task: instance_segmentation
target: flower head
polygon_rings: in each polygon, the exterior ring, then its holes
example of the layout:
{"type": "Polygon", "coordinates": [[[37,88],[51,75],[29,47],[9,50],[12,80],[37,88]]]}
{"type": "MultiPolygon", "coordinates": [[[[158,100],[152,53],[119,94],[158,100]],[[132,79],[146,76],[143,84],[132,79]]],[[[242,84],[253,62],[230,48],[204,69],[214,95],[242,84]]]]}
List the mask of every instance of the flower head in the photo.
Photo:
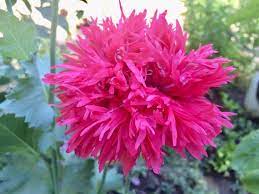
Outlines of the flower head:
{"type": "Polygon", "coordinates": [[[57,118],[58,124],[70,126],[66,132],[70,137],[67,147],[67,152],[74,151],[79,157],[86,158],[92,156],[99,160],[99,169],[102,170],[105,164],[117,161],[121,163],[124,173],[127,174],[134,165],[138,157],[142,155],[148,168],[152,169],[155,173],[159,173],[165,153],[162,147],[167,146],[184,156],[186,151],[199,160],[204,155],[206,156],[205,146],[209,145],[214,146],[213,139],[220,133],[223,126],[232,127],[229,117],[232,113],[220,111],[220,107],[211,102],[204,96],[211,88],[220,87],[233,79],[233,67],[222,65],[230,61],[221,57],[211,58],[215,51],[210,44],[191,51],[187,53],[185,48],[187,37],[178,22],[174,25],[168,23],[166,19],[166,12],[159,15],[156,12],[150,24],[146,22],[146,11],[138,14],[133,11],[128,17],[122,16],[118,23],[114,24],[111,18],[107,18],[99,25],[96,20],[92,20],[91,25],[86,27],[81,27],[82,34],[78,38],[76,42],[66,44],[73,53],[65,56],[66,62],[56,67],[64,69],[56,74],[47,74],[44,79],[45,82],[56,86],[55,92],[60,101],[57,105],[61,115],[57,118]]]}

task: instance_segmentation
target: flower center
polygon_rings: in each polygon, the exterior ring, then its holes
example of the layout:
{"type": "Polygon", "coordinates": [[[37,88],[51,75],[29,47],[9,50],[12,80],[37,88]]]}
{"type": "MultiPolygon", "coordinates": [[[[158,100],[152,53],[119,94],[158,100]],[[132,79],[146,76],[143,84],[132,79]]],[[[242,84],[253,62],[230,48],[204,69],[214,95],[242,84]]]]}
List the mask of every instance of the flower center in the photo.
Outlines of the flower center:
{"type": "Polygon", "coordinates": [[[174,84],[173,85],[173,81],[170,76],[169,69],[168,69],[160,64],[158,63],[153,63],[148,66],[148,68],[146,76],[146,85],[149,87],[157,88],[160,92],[165,93],[167,96],[170,89],[174,84]]]}

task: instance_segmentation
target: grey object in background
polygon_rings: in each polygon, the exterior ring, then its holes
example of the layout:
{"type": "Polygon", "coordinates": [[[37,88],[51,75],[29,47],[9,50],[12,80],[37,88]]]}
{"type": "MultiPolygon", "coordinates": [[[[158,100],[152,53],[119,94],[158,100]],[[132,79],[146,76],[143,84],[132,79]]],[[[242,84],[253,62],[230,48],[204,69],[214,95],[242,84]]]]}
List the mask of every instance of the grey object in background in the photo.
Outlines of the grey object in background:
{"type": "Polygon", "coordinates": [[[252,116],[257,117],[259,117],[259,72],[256,72],[253,76],[249,85],[249,87],[246,94],[245,99],[244,105],[245,105],[246,110],[252,114],[252,116]]]}

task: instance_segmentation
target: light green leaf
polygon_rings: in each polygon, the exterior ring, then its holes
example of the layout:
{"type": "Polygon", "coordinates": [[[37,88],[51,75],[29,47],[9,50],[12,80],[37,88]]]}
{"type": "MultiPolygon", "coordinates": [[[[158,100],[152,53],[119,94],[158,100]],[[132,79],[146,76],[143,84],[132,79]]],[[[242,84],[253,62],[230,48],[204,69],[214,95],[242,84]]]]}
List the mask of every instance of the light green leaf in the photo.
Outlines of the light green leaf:
{"type": "Polygon", "coordinates": [[[62,142],[64,141],[65,137],[64,132],[64,128],[62,127],[56,126],[54,130],[46,132],[42,134],[39,140],[38,146],[40,151],[43,153],[47,153],[50,147],[55,147],[57,143],[62,142]]]}
{"type": "MultiPolygon", "coordinates": [[[[76,157],[74,153],[65,153],[65,149],[61,149],[61,153],[65,160],[63,164],[64,164],[65,168],[65,172],[61,188],[62,188],[62,194],[69,194],[74,193],[79,194],[96,194],[99,186],[101,182],[103,172],[99,172],[97,163],[92,159],[84,160],[76,157]]],[[[113,166],[108,169],[105,181],[103,188],[103,193],[107,193],[109,191],[118,191],[122,188],[123,184],[123,178],[122,174],[118,173],[117,167],[113,166]]]]}
{"type": "Polygon", "coordinates": [[[259,169],[259,130],[257,130],[252,132],[243,138],[241,142],[236,148],[233,154],[232,161],[232,165],[233,169],[234,169],[242,174],[247,171],[258,169],[259,169]]]}
{"type": "Polygon", "coordinates": [[[0,31],[3,35],[3,36],[0,40],[0,52],[3,56],[4,57],[8,57],[15,58],[20,60],[24,60],[29,59],[32,53],[36,51],[37,46],[36,41],[36,29],[33,23],[32,23],[28,21],[20,21],[14,16],[6,12],[7,11],[0,10],[0,31]]]}
{"type": "Polygon", "coordinates": [[[92,189],[92,185],[90,180],[94,173],[94,160],[92,159],[84,160],[73,157],[74,158],[72,161],[70,157],[69,163],[67,160],[65,163],[63,178],[62,182],[60,187],[61,189],[60,193],[65,194],[89,194],[92,189]]]}
{"type": "Polygon", "coordinates": [[[50,128],[54,115],[53,109],[50,107],[46,101],[46,98],[43,90],[40,81],[35,78],[25,78],[18,80],[16,87],[5,97],[7,98],[4,102],[0,104],[0,108],[4,114],[11,113],[16,115],[16,117],[25,117],[25,122],[27,122],[30,127],[39,127],[43,129],[47,129],[50,128]]]}
{"type": "Polygon", "coordinates": [[[233,154],[232,163],[232,168],[241,176],[241,180],[247,190],[253,193],[259,193],[259,140],[259,130],[255,130],[257,131],[253,131],[242,139],[240,143],[236,148],[233,154]]]}
{"type": "MultiPolygon", "coordinates": [[[[46,54],[42,56],[38,55],[37,59],[36,60],[36,65],[38,72],[39,77],[42,81],[42,78],[46,75],[44,74],[50,73],[50,59],[49,55],[46,55],[46,54]]],[[[58,58],[58,56],[55,57],[58,58]]]]}
{"type": "Polygon", "coordinates": [[[1,117],[0,118],[0,154],[5,153],[14,152],[27,151],[37,156],[38,156],[38,154],[36,150],[37,143],[37,139],[39,135],[39,131],[34,130],[28,127],[28,125],[24,122],[22,118],[16,118],[12,115],[6,115],[1,117]]]}
{"type": "MultiPolygon", "coordinates": [[[[50,58],[48,54],[43,54],[42,56],[39,52],[36,58],[35,56],[35,62],[31,63],[26,62],[22,62],[21,65],[25,69],[27,74],[31,77],[34,77],[38,82],[42,84],[42,89],[47,91],[48,87],[42,80],[46,74],[50,73],[50,67],[51,69],[50,62],[50,58]]],[[[57,61],[57,63],[60,63],[60,61],[57,61]]],[[[57,56],[56,56],[57,58],[59,57],[57,56]]]]}
{"type": "Polygon", "coordinates": [[[51,193],[51,186],[49,173],[47,168],[45,164],[42,160],[38,161],[25,154],[15,155],[13,154],[8,156],[8,163],[0,172],[0,193],[7,194],[34,194],[46,194],[51,193]]]}
{"type": "MultiPolygon", "coordinates": [[[[47,88],[42,82],[43,74],[48,72],[50,67],[47,62],[47,58],[48,57],[44,58],[44,62],[37,60],[34,54],[32,62],[21,62],[20,65],[23,71],[20,75],[20,79],[15,78],[13,90],[9,91],[6,96],[6,100],[0,104],[0,109],[2,114],[6,114],[11,113],[16,115],[16,117],[25,117],[25,121],[28,122],[30,127],[33,127],[45,129],[49,129],[53,120],[54,116],[54,112],[52,108],[48,105],[47,100],[48,97],[47,88]]],[[[5,76],[12,79],[11,73],[15,75],[20,73],[12,69],[13,71],[9,70],[10,73],[5,76]]]]}
{"type": "Polygon", "coordinates": [[[248,191],[255,194],[259,194],[259,169],[255,170],[254,170],[246,172],[241,178],[241,179],[247,190],[248,191]]]}

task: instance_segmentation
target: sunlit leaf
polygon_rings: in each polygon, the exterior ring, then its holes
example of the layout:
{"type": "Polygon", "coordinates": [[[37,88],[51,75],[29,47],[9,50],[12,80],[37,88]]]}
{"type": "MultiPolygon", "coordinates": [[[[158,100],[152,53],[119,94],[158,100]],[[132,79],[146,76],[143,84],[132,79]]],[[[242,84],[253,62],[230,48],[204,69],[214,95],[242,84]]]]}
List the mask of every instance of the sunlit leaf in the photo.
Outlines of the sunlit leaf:
{"type": "Polygon", "coordinates": [[[35,52],[37,47],[36,40],[36,29],[34,24],[28,21],[20,21],[14,16],[2,10],[0,10],[0,31],[3,35],[3,36],[0,40],[0,54],[5,57],[9,57],[18,59],[23,60],[29,59],[30,55],[34,52],[35,52]]]}

